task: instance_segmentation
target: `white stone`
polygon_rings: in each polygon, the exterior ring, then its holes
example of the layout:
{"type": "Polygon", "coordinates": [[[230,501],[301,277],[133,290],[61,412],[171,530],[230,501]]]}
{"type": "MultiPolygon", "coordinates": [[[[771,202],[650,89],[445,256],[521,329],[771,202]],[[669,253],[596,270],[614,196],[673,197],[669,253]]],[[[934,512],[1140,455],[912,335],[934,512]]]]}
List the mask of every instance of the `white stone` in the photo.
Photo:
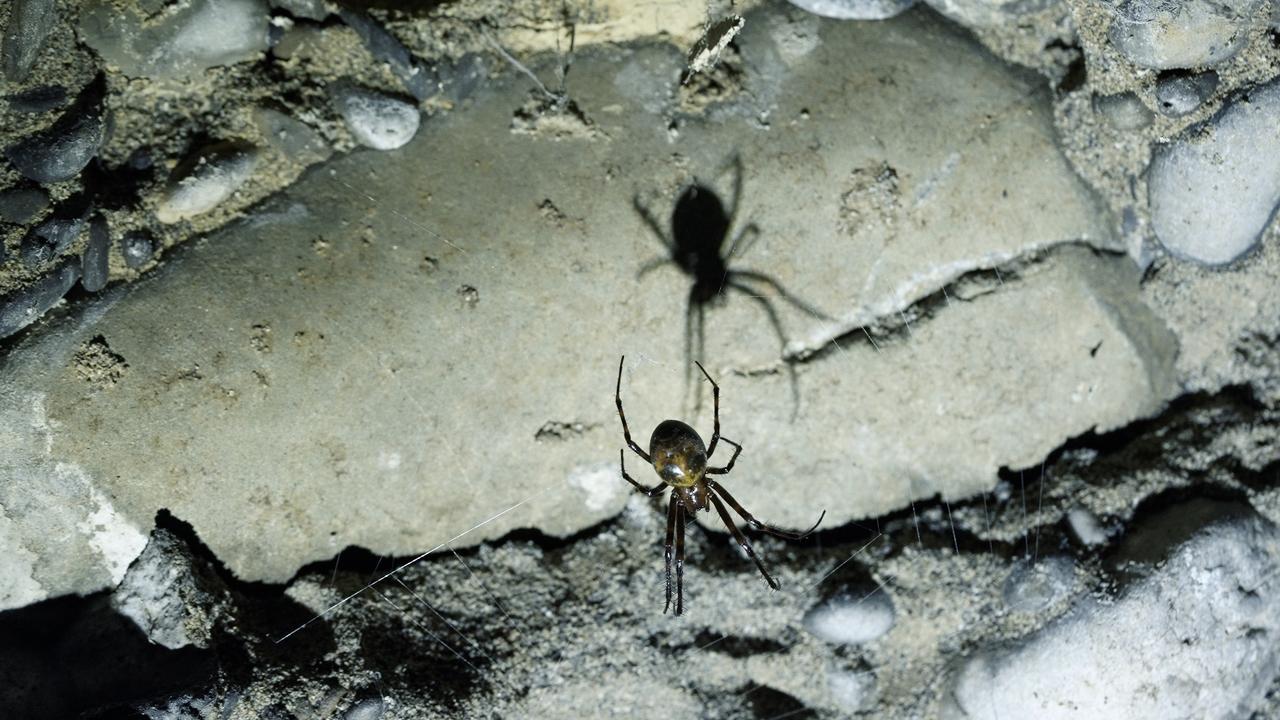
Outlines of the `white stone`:
{"type": "Polygon", "coordinates": [[[1175,256],[1209,265],[1227,264],[1245,255],[1258,243],[1280,200],[1280,133],[1275,132],[1276,118],[1280,116],[1280,83],[1271,82],[1234,101],[1217,116],[1200,127],[1191,128],[1170,144],[1157,148],[1151,164],[1148,184],[1153,228],[1161,244],[1175,256]]]}
{"type": "Polygon", "coordinates": [[[917,0],[788,0],[794,5],[819,16],[837,19],[856,20],[877,20],[891,18],[903,12],[916,4],[917,0]]]}
{"type": "Polygon", "coordinates": [[[804,626],[810,633],[828,643],[852,645],[868,643],[884,635],[893,627],[895,618],[893,604],[883,587],[861,595],[853,594],[840,594],[811,609],[805,616],[804,626]]]}
{"type": "Polygon", "coordinates": [[[414,137],[420,124],[420,113],[415,105],[395,97],[355,87],[344,87],[337,92],[337,104],[349,130],[362,145],[379,150],[392,150],[402,147],[414,137]]]}
{"type": "Polygon", "coordinates": [[[1265,694],[1280,666],[1280,532],[1266,521],[1253,517],[1210,526],[1177,549],[1168,560],[1113,602],[1090,598],[1080,602],[1068,615],[1029,636],[1011,650],[980,653],[968,661],[956,677],[952,704],[943,717],[994,720],[1000,718],[1154,720],[1246,718],[1265,694]]]}

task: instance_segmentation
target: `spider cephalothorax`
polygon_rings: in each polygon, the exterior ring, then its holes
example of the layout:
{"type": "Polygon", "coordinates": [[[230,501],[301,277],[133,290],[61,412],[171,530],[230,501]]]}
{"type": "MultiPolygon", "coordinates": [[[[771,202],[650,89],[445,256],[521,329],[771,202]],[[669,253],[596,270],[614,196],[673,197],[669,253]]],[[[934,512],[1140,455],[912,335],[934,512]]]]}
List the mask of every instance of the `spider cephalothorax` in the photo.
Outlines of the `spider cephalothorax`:
{"type": "Polygon", "coordinates": [[[676,616],[683,613],[683,576],[685,515],[714,507],[726,526],[772,588],[777,589],[779,585],[768,572],[725,508],[725,502],[755,529],[786,539],[799,540],[812,533],[825,515],[804,533],[790,533],[760,522],[749,513],[717,482],[707,476],[728,474],[742,450],[741,445],[720,435],[719,410],[719,387],[700,364],[695,362],[713,388],[714,424],[710,444],[706,445],[692,427],[678,420],[665,420],[656,427],[651,436],[649,451],[645,452],[631,437],[622,404],[620,390],[624,358],[620,359],[615,398],[627,445],[654,468],[662,481],[651,488],[644,487],[626,473],[625,466],[625,451],[620,449],[621,477],[652,498],[670,487],[672,491],[668,505],[668,519],[665,548],[667,586],[665,612],[670,609],[672,592],[671,573],[673,549],[676,563],[676,616]],[[721,440],[735,448],[729,462],[722,467],[709,467],[708,462],[721,440]]]}

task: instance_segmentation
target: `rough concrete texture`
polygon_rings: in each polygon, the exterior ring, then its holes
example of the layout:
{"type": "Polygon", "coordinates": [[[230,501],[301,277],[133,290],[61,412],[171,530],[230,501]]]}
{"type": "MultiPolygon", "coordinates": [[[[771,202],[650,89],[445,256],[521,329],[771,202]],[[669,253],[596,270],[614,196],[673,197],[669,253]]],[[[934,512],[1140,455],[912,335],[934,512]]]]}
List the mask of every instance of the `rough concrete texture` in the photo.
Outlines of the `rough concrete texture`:
{"type": "MultiPolygon", "coordinates": [[[[708,121],[689,114],[650,114],[634,102],[638,63],[651,87],[674,93],[679,56],[658,48],[580,59],[572,97],[599,134],[565,143],[494,132],[523,104],[524,84],[509,85],[478,101],[466,119],[428,126],[403,155],[353,155],[312,176],[260,213],[173,261],[161,276],[132,288],[95,322],[57,332],[58,354],[35,342],[24,353],[41,361],[6,366],[10,385],[43,388],[53,435],[35,457],[15,459],[13,472],[33,493],[53,481],[35,469],[48,462],[76,468],[137,528],[164,507],[188,521],[232,571],[245,579],[285,580],[301,565],[353,544],[396,555],[435,546],[521,503],[463,540],[470,544],[525,526],[564,536],[617,512],[627,494],[612,451],[621,445],[610,395],[617,354],[628,354],[624,392],[639,437],[664,417],[679,414],[688,279],[669,266],[636,280],[636,271],[663,249],[630,206],[633,193],[663,217],[673,190],[697,174],[711,181],[728,157],[741,157],[745,175],[739,222],[755,221],[760,236],[741,261],[837,319],[827,323],[796,312],[778,297],[767,300],[807,361],[785,360],[767,313],[740,293],[708,312],[705,362],[723,387],[725,433],[748,447],[729,483],[740,500],[785,526],[805,526],[824,508],[830,525],[888,512],[937,494],[954,499],[991,489],[999,467],[1028,467],[1071,436],[1120,426],[1157,410],[1172,391],[1173,340],[1137,298],[1137,277],[1124,260],[1060,245],[1110,243],[1095,207],[1053,147],[1042,91],[936,20],[918,14],[884,28],[852,24],[824,25],[821,46],[787,66],[765,28],[742,36],[741,83],[708,121]],[[67,351],[99,334],[130,368],[106,390],[81,379],[67,351]],[[861,191],[865,167],[888,168],[893,186],[882,196],[861,191]],[[842,90],[821,83],[835,61],[856,67],[842,90]],[[799,416],[793,421],[787,363],[798,363],[799,416]],[[469,197],[497,199],[477,215],[469,197]],[[583,429],[557,434],[542,429],[577,423],[583,429]],[[892,67],[900,79],[886,86],[877,79],[892,67]],[[564,322],[584,305],[592,315],[564,322]],[[672,143],[669,116],[682,126],[672,143]]],[[[39,568],[33,582],[55,590],[39,568]]],[[[15,395],[15,414],[31,405],[15,395]]]]}
{"type": "MultiPolygon", "coordinates": [[[[198,718],[708,717],[717,718],[1029,716],[1066,710],[1251,718],[1280,717],[1280,678],[1275,665],[1275,525],[1280,522],[1280,243],[1266,207],[1224,193],[1215,210],[1265,215],[1255,248],[1226,266],[1170,254],[1153,216],[1152,157],[1216,140],[1217,122],[1280,69],[1263,7],[1230,20],[1247,31],[1215,67],[1219,85],[1186,114],[1161,113],[1161,87],[1197,67],[1160,72],[1134,64],[1110,39],[1116,8],[1100,1],[948,3],[964,31],[922,5],[891,21],[828,21],[781,2],[684,4],[458,1],[415,10],[276,0],[267,45],[174,82],[116,72],[78,38],[79,8],[63,4],[25,83],[0,101],[0,147],[49,131],[83,89],[103,89],[112,129],[79,177],[41,187],[0,162],[0,242],[1,335],[49,314],[0,346],[0,607],[0,716],[198,718]],[[662,614],[664,498],[646,501],[619,479],[612,381],[624,352],[623,394],[637,439],[671,415],[711,430],[707,383],[686,384],[689,359],[701,358],[722,386],[722,430],[747,446],[725,485],[761,518],[799,528],[829,510],[818,533],[799,543],[746,532],[782,589],[774,593],[716,520],[686,528],[685,615],[662,614]],[[405,148],[340,157],[262,205],[306,168],[357,143],[331,100],[337,80],[419,102],[420,132],[405,148]],[[175,167],[221,140],[255,147],[261,156],[244,183],[206,212],[166,225],[155,219],[175,167]],[[730,261],[697,279],[663,258],[677,200],[732,204],[741,160],[741,208],[733,228],[718,228],[713,204],[692,216],[730,261]],[[40,270],[21,262],[27,231],[80,209],[89,197],[88,232],[40,270]],[[744,15],[743,33],[680,87],[692,43],[730,12],[744,15]],[[531,68],[545,91],[498,54],[494,40],[531,68]],[[657,42],[589,47],[657,34],[657,42]]],[[[177,17],[226,2],[190,0],[154,18],[177,17]]],[[[1258,147],[1257,127],[1238,132],[1239,147],[1258,147]]]]}

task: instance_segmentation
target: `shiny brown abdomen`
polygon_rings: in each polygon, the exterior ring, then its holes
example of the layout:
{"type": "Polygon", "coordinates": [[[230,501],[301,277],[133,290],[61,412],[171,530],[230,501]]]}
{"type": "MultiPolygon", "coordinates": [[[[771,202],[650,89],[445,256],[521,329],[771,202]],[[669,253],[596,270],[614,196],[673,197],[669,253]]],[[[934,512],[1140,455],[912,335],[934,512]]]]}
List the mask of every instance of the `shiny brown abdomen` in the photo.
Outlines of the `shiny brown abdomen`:
{"type": "Polygon", "coordinates": [[[675,420],[665,420],[654,429],[650,441],[649,451],[655,471],[663,481],[672,486],[686,488],[695,485],[704,475],[707,465],[706,448],[701,438],[693,428],[683,422],[675,420]]]}

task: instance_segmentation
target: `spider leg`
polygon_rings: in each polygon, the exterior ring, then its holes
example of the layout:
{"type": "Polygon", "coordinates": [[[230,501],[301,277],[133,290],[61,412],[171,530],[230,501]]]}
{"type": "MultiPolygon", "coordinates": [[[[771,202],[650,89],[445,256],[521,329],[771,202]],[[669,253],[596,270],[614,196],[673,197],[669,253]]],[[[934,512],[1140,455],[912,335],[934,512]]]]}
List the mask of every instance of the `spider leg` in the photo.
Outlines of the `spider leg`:
{"type": "Polygon", "coordinates": [[[661,493],[666,487],[665,482],[660,482],[652,488],[647,488],[639,483],[628,474],[625,469],[625,463],[624,450],[620,449],[620,460],[622,477],[642,493],[649,497],[653,497],[661,493]]]}
{"type": "Polygon", "coordinates": [[[685,509],[677,499],[676,538],[676,606],[674,615],[678,616],[683,613],[683,569],[685,553],[685,509]]]}
{"type": "Polygon", "coordinates": [[[626,356],[621,356],[620,361],[615,396],[616,404],[619,416],[623,427],[625,440],[629,447],[647,462],[652,463],[650,455],[643,450],[631,437],[626,419],[620,394],[620,386],[622,377],[623,363],[626,356]]]}
{"type": "Polygon", "coordinates": [[[633,196],[633,208],[669,253],[673,251],[674,247],[674,243],[663,229],[661,225],[651,214],[648,209],[642,204],[638,195],[633,196]]]}
{"type": "Polygon", "coordinates": [[[729,461],[724,467],[718,468],[707,468],[705,471],[706,474],[715,475],[720,475],[727,474],[732,468],[742,449],[741,445],[727,438],[721,437],[720,439],[735,448],[734,452],[729,461]]]}
{"type": "MultiPolygon", "coordinates": [[[[787,344],[787,339],[782,328],[780,320],[774,307],[767,297],[755,293],[753,289],[735,280],[732,276],[740,275],[740,271],[731,271],[730,286],[760,304],[770,322],[784,352],[787,344]]],[[[798,378],[794,365],[783,358],[788,373],[793,403],[793,409],[791,419],[793,423],[798,415],[799,405],[799,397],[798,378]]]]}
{"type": "Polygon", "coordinates": [[[815,530],[825,516],[825,509],[817,522],[810,528],[802,533],[793,533],[773,527],[758,520],[739,503],[718,483],[710,479],[706,479],[709,488],[720,496],[747,522],[757,530],[788,540],[802,540],[815,530]]]}
{"type": "Polygon", "coordinates": [[[734,523],[731,516],[715,493],[708,493],[722,520],[740,546],[753,561],[772,589],[776,590],[780,587],[776,580],[769,574],[749,543],[734,523]]]}
{"type": "Polygon", "coordinates": [[[673,492],[669,503],[665,547],[666,597],[666,604],[664,608],[664,614],[670,609],[672,590],[671,571],[674,533],[678,518],[678,500],[673,492]]]}
{"type": "Polygon", "coordinates": [[[713,455],[720,437],[719,405],[720,389],[718,385],[711,377],[700,363],[695,360],[695,364],[710,383],[713,389],[713,415],[714,419],[713,434],[707,449],[707,457],[709,458],[713,455]]]}

